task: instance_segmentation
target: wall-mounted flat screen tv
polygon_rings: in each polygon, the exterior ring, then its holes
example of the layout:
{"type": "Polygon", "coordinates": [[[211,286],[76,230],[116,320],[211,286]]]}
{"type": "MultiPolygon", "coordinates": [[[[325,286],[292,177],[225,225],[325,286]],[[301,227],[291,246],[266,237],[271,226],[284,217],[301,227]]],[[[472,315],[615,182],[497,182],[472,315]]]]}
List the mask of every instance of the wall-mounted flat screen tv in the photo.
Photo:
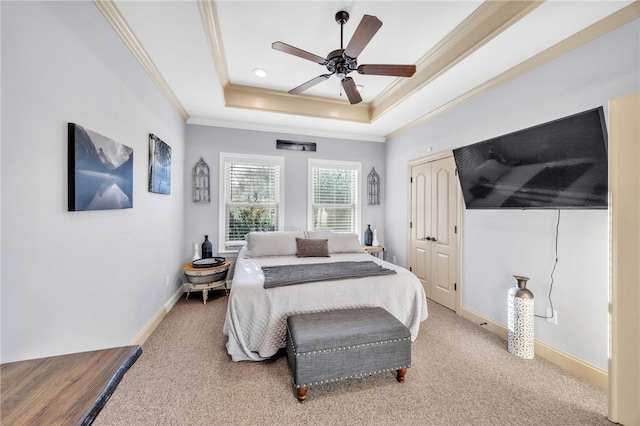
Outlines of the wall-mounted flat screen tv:
{"type": "Polygon", "coordinates": [[[590,110],[512,133],[487,140],[453,150],[456,165],[465,203],[467,209],[606,209],[608,205],[608,178],[607,133],[603,107],[590,110]]]}

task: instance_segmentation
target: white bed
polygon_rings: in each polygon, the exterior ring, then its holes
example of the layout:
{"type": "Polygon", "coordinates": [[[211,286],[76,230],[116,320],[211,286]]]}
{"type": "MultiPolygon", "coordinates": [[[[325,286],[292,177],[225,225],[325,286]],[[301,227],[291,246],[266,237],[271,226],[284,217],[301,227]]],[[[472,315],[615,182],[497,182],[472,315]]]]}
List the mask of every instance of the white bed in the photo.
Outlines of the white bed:
{"type": "Polygon", "coordinates": [[[258,361],[269,358],[285,347],[286,318],[293,313],[313,312],[356,307],[379,306],[384,308],[405,324],[410,330],[413,341],[417,337],[420,325],[427,317],[427,308],[425,295],[422,285],[415,275],[406,269],[374,257],[362,250],[355,234],[304,233],[289,232],[285,233],[261,233],[248,239],[248,244],[240,250],[234,268],[231,288],[223,332],[228,336],[227,349],[233,361],[251,360],[258,361]],[[395,270],[396,274],[362,278],[304,283],[265,289],[262,266],[338,262],[343,261],[373,261],[387,268],[395,270]],[[321,237],[328,237],[330,257],[295,257],[295,237],[317,239],[321,237]]]}

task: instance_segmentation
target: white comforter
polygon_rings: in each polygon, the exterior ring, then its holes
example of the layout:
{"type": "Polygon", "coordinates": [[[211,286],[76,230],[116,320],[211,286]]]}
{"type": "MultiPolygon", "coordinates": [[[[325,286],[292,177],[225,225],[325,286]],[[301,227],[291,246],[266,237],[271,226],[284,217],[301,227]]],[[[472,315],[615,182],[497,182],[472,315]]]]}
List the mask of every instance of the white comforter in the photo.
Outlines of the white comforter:
{"type": "Polygon", "coordinates": [[[254,258],[245,258],[241,249],[235,268],[223,331],[228,336],[227,349],[233,361],[251,360],[258,361],[271,357],[281,348],[285,348],[286,320],[290,314],[346,308],[377,306],[383,307],[401,321],[410,329],[412,340],[416,340],[421,322],[427,318],[427,307],[425,294],[422,285],[415,275],[404,268],[384,261],[366,253],[332,254],[330,258],[297,258],[293,256],[254,258]],[[267,289],[263,288],[264,276],[260,267],[270,265],[348,261],[362,261],[371,260],[397,271],[397,274],[364,278],[305,283],[267,289]]]}

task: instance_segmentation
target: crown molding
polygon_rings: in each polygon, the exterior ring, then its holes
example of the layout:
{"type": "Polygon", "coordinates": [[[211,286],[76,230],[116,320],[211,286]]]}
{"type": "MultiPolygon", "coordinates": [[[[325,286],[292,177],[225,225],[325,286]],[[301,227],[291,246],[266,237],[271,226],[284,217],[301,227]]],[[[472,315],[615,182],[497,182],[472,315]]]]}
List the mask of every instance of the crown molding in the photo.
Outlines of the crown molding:
{"type": "Polygon", "coordinates": [[[384,143],[386,138],[380,136],[346,133],[342,131],[320,130],[287,126],[276,126],[263,123],[249,122],[239,122],[231,120],[222,120],[200,117],[191,117],[186,124],[220,127],[251,131],[269,132],[284,135],[291,135],[295,137],[306,136],[317,138],[321,137],[337,139],[384,143]]]}
{"type": "Polygon", "coordinates": [[[414,121],[387,135],[386,140],[390,139],[426,122],[441,114],[456,108],[469,101],[535,69],[567,53],[586,44],[591,41],[636,19],[640,18],[640,2],[636,1],[560,42],[552,46],[465,93],[414,121]]]}
{"type": "Polygon", "coordinates": [[[93,0],[93,2],[135,57],[172,105],[185,122],[189,117],[187,112],[141,44],[129,26],[119,10],[113,0],[93,0]]]}
{"type": "Polygon", "coordinates": [[[482,4],[453,30],[418,61],[416,74],[411,79],[399,79],[385,91],[372,100],[372,121],[384,114],[408,97],[428,84],[442,74],[457,64],[535,9],[544,2],[538,1],[489,1],[482,4]]]}
{"type": "Polygon", "coordinates": [[[198,6],[202,21],[205,33],[220,86],[224,87],[230,83],[227,63],[218,22],[218,17],[215,5],[215,1],[211,0],[198,0],[198,6]]]}
{"type": "Polygon", "coordinates": [[[369,105],[363,103],[352,105],[345,100],[337,100],[322,98],[306,95],[299,95],[293,96],[285,92],[261,88],[229,84],[224,89],[225,106],[233,107],[313,117],[364,123],[370,123],[370,110],[369,105]]]}

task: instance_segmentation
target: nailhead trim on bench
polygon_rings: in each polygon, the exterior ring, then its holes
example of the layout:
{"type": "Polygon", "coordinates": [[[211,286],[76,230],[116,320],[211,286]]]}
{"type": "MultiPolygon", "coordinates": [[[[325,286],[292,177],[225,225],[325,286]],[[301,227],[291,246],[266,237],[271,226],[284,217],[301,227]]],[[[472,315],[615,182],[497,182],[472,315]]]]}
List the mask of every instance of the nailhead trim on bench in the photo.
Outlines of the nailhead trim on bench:
{"type": "MultiPolygon", "coordinates": [[[[295,355],[298,356],[312,355],[318,353],[325,353],[353,349],[370,346],[386,344],[392,343],[409,340],[411,338],[407,337],[406,338],[394,339],[384,341],[368,343],[349,346],[314,351],[298,353],[296,351],[295,355]]],[[[295,346],[294,349],[295,352],[295,346]]]]}
{"type": "MultiPolygon", "coordinates": [[[[295,347],[290,329],[287,324],[287,334],[293,350],[296,357],[300,356],[311,355],[319,353],[326,353],[352,349],[369,346],[393,343],[403,341],[410,340],[410,337],[389,340],[378,342],[369,343],[354,345],[328,349],[298,353],[295,347]]],[[[358,379],[364,376],[386,372],[396,371],[403,368],[407,369],[411,367],[411,364],[394,368],[390,368],[371,372],[366,372],[349,376],[301,384],[296,384],[295,387],[299,388],[351,379],[358,379]]]]}
{"type": "Polygon", "coordinates": [[[295,385],[296,388],[300,388],[323,384],[340,381],[351,379],[357,379],[370,375],[377,374],[385,372],[389,372],[396,371],[402,368],[409,368],[412,366],[409,365],[405,366],[386,369],[373,372],[369,372],[338,378],[320,381],[303,384],[295,385]]]}

